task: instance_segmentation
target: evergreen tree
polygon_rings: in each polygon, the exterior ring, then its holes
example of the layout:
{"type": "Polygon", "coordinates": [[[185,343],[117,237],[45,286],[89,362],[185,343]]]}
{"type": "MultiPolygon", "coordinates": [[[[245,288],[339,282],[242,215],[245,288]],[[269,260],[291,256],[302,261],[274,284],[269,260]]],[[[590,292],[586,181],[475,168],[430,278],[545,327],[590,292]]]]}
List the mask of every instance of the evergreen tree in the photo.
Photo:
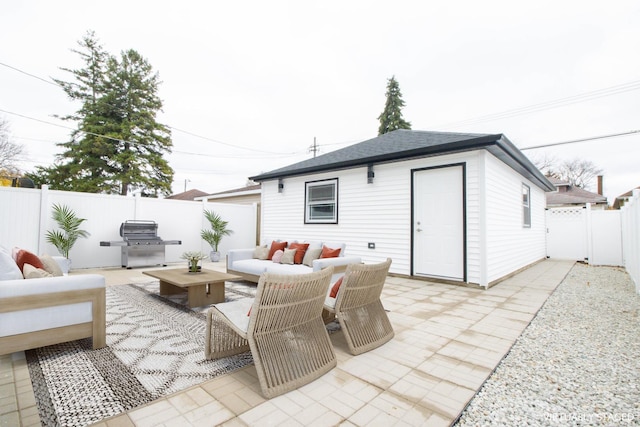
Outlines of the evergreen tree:
{"type": "Polygon", "coordinates": [[[378,131],[378,136],[394,130],[401,129],[411,129],[411,123],[403,119],[401,110],[405,104],[402,98],[398,82],[395,80],[395,76],[393,76],[388,80],[385,106],[383,111],[378,118],[380,125],[378,131]]]}
{"type": "Polygon", "coordinates": [[[93,32],[89,32],[79,44],[83,50],[73,50],[83,58],[84,68],[74,70],[62,68],[75,76],[75,82],[56,80],[71,100],[80,102],[81,106],[76,113],[60,118],[77,122],[78,128],[72,132],[70,141],[58,144],[66,150],[58,156],[55,165],[47,168],[40,167],[30,176],[37,184],[48,183],[55,189],[125,195],[135,188],[147,196],[170,195],[174,172],[162,155],[170,153],[172,146],[169,127],[156,122],[156,113],[162,109],[162,102],[157,95],[159,78],[150,65],[139,53],[133,50],[123,51],[120,59],[106,53],[99,44],[93,32]]]}

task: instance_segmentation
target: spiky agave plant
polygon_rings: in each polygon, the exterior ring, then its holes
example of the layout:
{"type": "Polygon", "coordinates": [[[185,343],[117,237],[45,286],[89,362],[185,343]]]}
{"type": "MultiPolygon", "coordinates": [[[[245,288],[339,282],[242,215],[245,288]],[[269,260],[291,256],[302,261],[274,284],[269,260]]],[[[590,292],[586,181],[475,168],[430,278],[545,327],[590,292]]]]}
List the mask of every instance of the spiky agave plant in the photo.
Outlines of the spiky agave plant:
{"type": "Polygon", "coordinates": [[[53,211],[52,216],[61,230],[47,231],[46,236],[47,242],[53,244],[64,257],[68,259],[70,251],[79,237],[87,238],[90,234],[86,231],[79,228],[86,219],[77,217],[75,213],[67,205],[61,205],[55,204],[51,207],[53,211]]]}

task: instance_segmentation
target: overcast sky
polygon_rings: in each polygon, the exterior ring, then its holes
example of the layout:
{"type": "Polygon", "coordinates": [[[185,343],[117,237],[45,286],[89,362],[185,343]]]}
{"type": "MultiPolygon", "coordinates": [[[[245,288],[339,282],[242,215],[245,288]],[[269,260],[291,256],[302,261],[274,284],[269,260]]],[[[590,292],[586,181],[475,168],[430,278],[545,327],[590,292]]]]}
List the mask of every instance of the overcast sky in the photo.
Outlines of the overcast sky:
{"type": "MultiPolygon", "coordinates": [[[[158,120],[173,128],[174,152],[167,158],[175,171],[174,192],[195,188],[211,193],[243,186],[248,177],[309,158],[309,148],[316,137],[321,154],[377,136],[378,118],[384,107],[387,79],[395,75],[406,103],[403,113],[414,129],[505,134],[518,148],[640,130],[640,2],[631,0],[601,1],[347,1],[183,1],[169,2],[118,0],[108,2],[24,0],[3,3],[0,25],[0,106],[0,116],[9,121],[14,141],[25,145],[29,154],[24,169],[51,164],[53,155],[60,152],[54,143],[68,140],[68,124],[51,117],[71,113],[79,107],[67,99],[62,89],[8,67],[12,67],[47,80],[53,77],[69,81],[72,77],[59,69],[82,67],[78,54],[71,52],[88,30],[93,30],[107,52],[118,56],[122,50],[135,49],[150,62],[162,81],[158,94],[165,104],[158,120]]],[[[545,154],[563,160],[578,158],[592,161],[603,170],[605,194],[611,203],[614,197],[640,184],[640,133],[523,152],[531,158],[545,154]]]]}

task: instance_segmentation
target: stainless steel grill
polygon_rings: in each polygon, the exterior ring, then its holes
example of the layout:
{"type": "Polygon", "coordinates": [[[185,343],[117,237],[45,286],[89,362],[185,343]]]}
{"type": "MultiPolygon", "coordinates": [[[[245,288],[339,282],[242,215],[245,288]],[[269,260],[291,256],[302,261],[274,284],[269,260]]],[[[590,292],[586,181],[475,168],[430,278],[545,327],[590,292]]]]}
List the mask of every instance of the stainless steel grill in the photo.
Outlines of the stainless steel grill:
{"type": "Polygon", "coordinates": [[[99,246],[116,246],[121,247],[121,263],[122,267],[130,268],[142,266],[165,265],[165,245],[181,245],[181,240],[164,240],[157,235],[158,225],[155,221],[143,220],[128,220],[121,224],[119,232],[122,239],[121,241],[101,241],[99,246]]]}

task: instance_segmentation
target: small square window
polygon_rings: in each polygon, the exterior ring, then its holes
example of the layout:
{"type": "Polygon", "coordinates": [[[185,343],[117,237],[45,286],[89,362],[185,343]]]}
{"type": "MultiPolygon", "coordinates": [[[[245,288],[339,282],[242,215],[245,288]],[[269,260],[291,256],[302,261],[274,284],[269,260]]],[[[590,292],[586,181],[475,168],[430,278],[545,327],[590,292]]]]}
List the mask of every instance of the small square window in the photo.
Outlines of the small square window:
{"type": "Polygon", "coordinates": [[[306,183],[305,212],[305,223],[337,223],[337,188],[338,180],[335,179],[320,181],[306,183]]]}

